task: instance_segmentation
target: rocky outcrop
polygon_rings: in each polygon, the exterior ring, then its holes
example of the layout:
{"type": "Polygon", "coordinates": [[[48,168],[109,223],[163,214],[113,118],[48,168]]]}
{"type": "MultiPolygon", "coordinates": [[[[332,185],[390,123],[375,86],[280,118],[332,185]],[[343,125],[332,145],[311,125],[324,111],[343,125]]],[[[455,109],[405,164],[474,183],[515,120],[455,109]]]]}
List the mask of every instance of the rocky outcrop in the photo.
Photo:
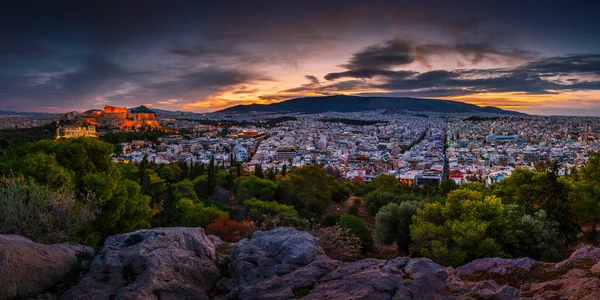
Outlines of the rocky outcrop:
{"type": "MultiPolygon", "coordinates": [[[[113,236],[107,239],[103,248],[95,257],[88,273],[82,276],[79,282],[62,295],[61,299],[290,299],[484,299],[512,300],[521,299],[577,299],[600,300],[600,250],[596,248],[580,248],[564,261],[556,264],[539,262],[529,258],[512,259],[494,258],[479,259],[457,268],[445,268],[425,258],[402,257],[390,260],[366,259],[354,262],[342,262],[327,257],[319,247],[316,238],[308,233],[289,228],[279,228],[264,232],[255,232],[252,237],[230,245],[213,236],[206,236],[200,228],[157,228],[113,236]]],[[[4,298],[29,296],[43,291],[57,282],[63,281],[69,271],[56,266],[77,266],[82,253],[89,253],[90,249],[75,245],[40,245],[16,236],[0,236],[0,245],[8,243],[10,251],[0,248],[0,285],[13,287],[9,290],[1,289],[4,298]],[[47,250],[54,259],[40,258],[47,250]],[[25,266],[21,275],[15,266],[25,266]],[[24,256],[19,256],[20,251],[28,251],[24,256]]]]}
{"type": "Polygon", "coordinates": [[[12,235],[0,235],[0,299],[23,298],[37,295],[47,290],[72,279],[77,279],[85,259],[93,259],[94,252],[91,248],[69,243],[49,245],[39,244],[20,236],[12,235]]]}
{"type": "Polygon", "coordinates": [[[287,299],[301,297],[305,299],[392,299],[445,299],[450,297],[446,287],[447,270],[428,259],[420,258],[416,259],[402,258],[390,260],[367,259],[351,263],[344,263],[328,258],[318,246],[316,238],[305,232],[300,232],[290,228],[278,228],[268,232],[255,232],[251,239],[242,241],[232,247],[228,277],[221,280],[217,286],[225,293],[224,299],[287,299]]]}
{"type": "Polygon", "coordinates": [[[216,257],[215,249],[212,243],[201,228],[158,228],[150,230],[140,230],[130,233],[111,236],[105,242],[104,246],[92,263],[89,273],[63,296],[61,299],[208,299],[208,290],[220,279],[220,273],[215,263],[216,257]]]}

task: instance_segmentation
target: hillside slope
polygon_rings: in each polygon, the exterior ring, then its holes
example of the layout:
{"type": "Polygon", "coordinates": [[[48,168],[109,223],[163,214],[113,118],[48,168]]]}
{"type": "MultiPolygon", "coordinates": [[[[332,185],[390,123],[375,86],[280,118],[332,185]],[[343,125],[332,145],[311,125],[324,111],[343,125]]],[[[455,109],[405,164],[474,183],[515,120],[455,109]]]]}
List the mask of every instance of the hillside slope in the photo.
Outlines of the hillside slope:
{"type": "Polygon", "coordinates": [[[494,107],[480,107],[476,105],[456,101],[413,98],[377,97],[361,97],[357,96],[335,95],[337,96],[313,97],[297,98],[277,103],[269,104],[261,104],[239,105],[224,109],[218,112],[231,113],[270,112],[315,113],[325,112],[329,111],[336,112],[352,112],[376,110],[382,109],[389,110],[399,110],[422,111],[450,113],[486,113],[510,115],[526,115],[519,112],[505,110],[494,107]]]}

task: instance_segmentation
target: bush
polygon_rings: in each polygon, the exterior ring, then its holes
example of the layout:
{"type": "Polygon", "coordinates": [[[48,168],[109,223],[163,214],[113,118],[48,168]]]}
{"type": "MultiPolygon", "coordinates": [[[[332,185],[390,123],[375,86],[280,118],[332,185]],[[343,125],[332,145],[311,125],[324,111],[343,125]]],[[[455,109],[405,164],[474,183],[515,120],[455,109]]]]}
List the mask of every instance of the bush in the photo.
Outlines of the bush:
{"type": "Polygon", "coordinates": [[[480,192],[462,189],[458,189],[449,193],[444,204],[436,203],[426,204],[422,209],[418,209],[416,215],[412,218],[413,222],[410,226],[410,235],[412,243],[409,249],[422,256],[427,257],[440,264],[456,266],[475,259],[485,257],[493,257],[501,255],[501,247],[494,238],[503,232],[503,206],[499,198],[493,196],[485,197],[480,192]]]}
{"type": "Polygon", "coordinates": [[[286,214],[291,216],[295,216],[298,214],[294,207],[287,205],[281,204],[275,201],[262,201],[253,197],[252,199],[248,199],[243,202],[243,205],[249,208],[251,212],[253,211],[257,211],[263,214],[271,215],[286,214]]]}
{"type": "Polygon", "coordinates": [[[410,226],[412,223],[412,218],[416,213],[420,205],[416,202],[404,202],[400,204],[391,203],[381,208],[376,216],[376,236],[378,241],[384,244],[391,244],[396,241],[398,250],[401,251],[408,252],[410,241],[410,226]]]}
{"type": "Polygon", "coordinates": [[[227,215],[227,212],[222,211],[217,208],[213,206],[207,207],[206,208],[202,202],[195,202],[189,199],[183,198],[178,203],[177,207],[181,215],[178,222],[181,226],[192,227],[201,227],[205,226],[215,219],[222,216],[227,215]]]}
{"type": "Polygon", "coordinates": [[[359,212],[359,207],[355,204],[354,204],[350,206],[348,210],[348,213],[355,216],[358,216],[359,212]]]}
{"type": "Polygon", "coordinates": [[[355,216],[351,215],[345,215],[340,218],[339,225],[350,230],[350,233],[354,234],[361,240],[362,250],[364,251],[371,250],[374,244],[372,236],[371,231],[364,223],[364,222],[355,216]]]}
{"type": "Polygon", "coordinates": [[[248,220],[244,220],[240,222],[234,220],[230,220],[228,216],[224,215],[216,219],[206,226],[206,234],[213,234],[219,237],[223,240],[227,242],[237,242],[241,239],[246,238],[253,232],[254,228],[254,223],[248,220]]]}
{"type": "Polygon", "coordinates": [[[334,259],[345,261],[354,261],[360,256],[361,248],[361,240],[356,236],[350,233],[350,229],[344,228],[337,224],[333,226],[319,229],[313,232],[313,235],[318,238],[318,244],[328,256],[334,259]]]}
{"type": "Polygon", "coordinates": [[[399,197],[394,194],[390,192],[373,191],[365,196],[365,203],[369,212],[374,215],[378,212],[380,208],[390,203],[399,203],[400,201],[399,197]]]}
{"type": "Polygon", "coordinates": [[[205,207],[208,207],[213,206],[223,211],[228,212],[232,209],[227,205],[221,202],[215,200],[209,199],[203,201],[205,207]]]}
{"type": "Polygon", "coordinates": [[[324,227],[330,227],[335,225],[338,224],[340,219],[342,215],[338,213],[332,213],[334,214],[330,214],[326,215],[321,223],[321,226],[324,227]]]}
{"type": "Polygon", "coordinates": [[[275,193],[277,189],[277,184],[267,179],[259,178],[255,176],[251,176],[247,177],[241,177],[237,179],[235,183],[237,192],[236,193],[236,201],[241,204],[246,200],[253,198],[257,198],[263,201],[268,201],[272,200],[275,193]]]}
{"type": "Polygon", "coordinates": [[[90,231],[91,225],[100,209],[101,203],[93,194],[82,195],[81,199],[77,200],[74,192],[69,189],[56,190],[23,178],[10,176],[0,178],[0,233],[21,235],[39,243],[56,243],[70,241],[84,241],[80,234],[90,231]]]}

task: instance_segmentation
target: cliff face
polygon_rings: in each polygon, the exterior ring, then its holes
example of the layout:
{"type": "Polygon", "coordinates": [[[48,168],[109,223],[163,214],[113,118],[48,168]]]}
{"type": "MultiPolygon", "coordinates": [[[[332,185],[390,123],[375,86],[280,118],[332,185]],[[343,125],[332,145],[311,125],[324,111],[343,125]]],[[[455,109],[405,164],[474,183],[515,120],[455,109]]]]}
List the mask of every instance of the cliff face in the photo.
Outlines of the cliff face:
{"type": "Polygon", "coordinates": [[[206,236],[201,228],[158,228],[113,236],[107,239],[103,249],[97,254],[87,269],[85,258],[90,256],[90,249],[76,245],[40,245],[19,237],[11,236],[0,236],[0,299],[35,297],[39,299],[286,299],[294,298],[311,299],[600,299],[600,248],[581,248],[574,252],[569,259],[556,264],[538,262],[529,258],[513,259],[489,258],[477,260],[457,268],[445,268],[425,258],[412,258],[402,257],[391,260],[368,259],[347,263],[334,260],[324,255],[312,235],[289,228],[279,228],[271,231],[254,233],[252,238],[232,245],[227,245],[214,236],[206,236]],[[70,277],[75,272],[79,273],[79,279],[69,281],[70,277]],[[63,288],[69,283],[74,283],[71,287],[63,288]]]}

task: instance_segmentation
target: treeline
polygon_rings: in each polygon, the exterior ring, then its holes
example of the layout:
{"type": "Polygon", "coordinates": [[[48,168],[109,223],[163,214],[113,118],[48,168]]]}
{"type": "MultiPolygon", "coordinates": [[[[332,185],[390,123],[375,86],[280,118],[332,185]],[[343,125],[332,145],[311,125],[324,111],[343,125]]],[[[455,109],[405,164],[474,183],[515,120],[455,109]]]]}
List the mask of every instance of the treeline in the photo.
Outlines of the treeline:
{"type": "Polygon", "coordinates": [[[324,118],[318,120],[322,122],[336,123],[340,123],[350,125],[354,125],[363,126],[379,124],[384,123],[388,123],[387,121],[375,120],[360,120],[356,119],[338,118],[324,118]]]}
{"type": "Polygon", "coordinates": [[[600,192],[592,187],[600,185],[600,154],[593,152],[587,164],[579,170],[573,170],[568,177],[558,177],[558,164],[538,165],[544,169],[536,171],[517,169],[507,178],[491,185],[477,182],[469,182],[458,185],[449,180],[442,183],[436,196],[427,198],[403,191],[401,186],[391,177],[379,176],[369,184],[377,184],[377,188],[365,196],[366,207],[376,220],[375,232],[378,241],[385,244],[396,244],[400,253],[427,257],[441,264],[456,266],[475,259],[485,257],[528,257],[545,261],[557,261],[563,259],[563,249],[576,242],[584,224],[590,228],[586,235],[590,243],[597,243],[596,227],[600,216],[600,192]]]}
{"type": "Polygon", "coordinates": [[[309,231],[319,237],[320,246],[332,257],[345,260],[378,255],[381,245],[395,245],[397,255],[425,256],[441,264],[454,266],[482,257],[527,257],[547,261],[560,260],[566,247],[579,241],[584,226],[586,241],[597,241],[596,227],[600,216],[600,154],[592,153],[587,164],[580,169],[572,170],[567,177],[558,176],[558,164],[537,164],[537,171],[519,169],[501,182],[488,185],[478,182],[469,182],[457,185],[450,179],[437,186],[414,187],[401,184],[392,176],[380,175],[368,183],[347,180],[333,167],[309,166],[300,168],[264,169],[257,165],[252,172],[246,172],[241,164],[227,168],[212,161],[208,164],[154,164],[145,159],[138,164],[116,164],[111,161],[112,145],[97,139],[82,138],[56,141],[42,141],[11,146],[1,160],[0,201],[0,233],[21,234],[36,241],[47,242],[75,241],[98,247],[106,236],[143,228],[170,226],[205,227],[208,233],[217,234],[226,241],[234,242],[256,230],[264,230],[280,226],[290,226],[309,231]]]}
{"type": "Polygon", "coordinates": [[[47,140],[17,145],[10,148],[2,158],[1,169],[3,181],[0,185],[0,216],[15,215],[31,217],[25,218],[0,218],[5,223],[0,228],[2,233],[22,234],[34,240],[53,242],[70,240],[97,246],[108,235],[144,228],[168,226],[205,226],[217,219],[223,221],[222,217],[231,218],[231,222],[252,221],[253,226],[298,225],[305,224],[305,219],[317,219],[323,215],[331,201],[340,201],[348,197],[350,190],[318,166],[295,169],[290,173],[286,168],[262,170],[259,166],[252,174],[246,174],[241,164],[227,168],[217,165],[212,160],[208,165],[183,163],[165,164],[154,164],[145,159],[137,165],[113,163],[110,157],[114,146],[98,139],[81,138],[55,141],[47,140]],[[27,229],[41,226],[36,220],[52,220],[52,231],[60,233],[51,238],[44,232],[34,233],[27,229]],[[39,205],[22,206],[21,203],[39,203],[39,205]],[[29,194],[29,189],[41,192],[29,194]],[[56,210],[65,210],[60,214],[56,214],[56,210]]]}
{"type": "Polygon", "coordinates": [[[44,139],[54,139],[56,132],[56,126],[53,124],[49,124],[47,125],[29,128],[10,128],[0,129],[0,147],[8,143],[12,143],[27,142],[36,141],[44,139]]]}

